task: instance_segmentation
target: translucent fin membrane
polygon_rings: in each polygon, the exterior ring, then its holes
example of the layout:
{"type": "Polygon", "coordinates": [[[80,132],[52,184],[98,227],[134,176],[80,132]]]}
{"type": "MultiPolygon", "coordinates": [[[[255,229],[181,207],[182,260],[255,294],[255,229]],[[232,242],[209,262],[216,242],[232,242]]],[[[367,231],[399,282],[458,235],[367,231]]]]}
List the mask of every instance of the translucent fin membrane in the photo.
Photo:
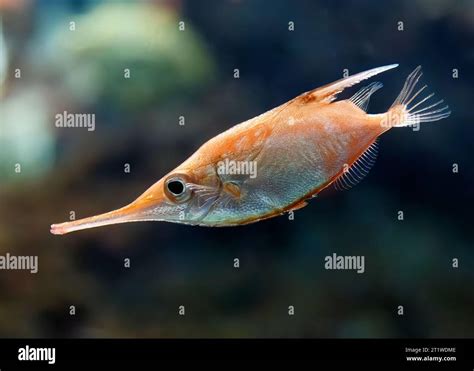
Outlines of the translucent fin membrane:
{"type": "Polygon", "coordinates": [[[371,95],[378,90],[383,87],[383,84],[379,82],[374,82],[361,89],[349,99],[352,102],[360,108],[365,111],[367,111],[367,109],[370,99],[371,95]]]}
{"type": "Polygon", "coordinates": [[[400,122],[394,125],[396,127],[401,127],[413,125],[424,122],[428,122],[437,121],[448,117],[451,113],[447,105],[441,105],[444,101],[440,100],[430,104],[429,100],[435,95],[432,93],[422,99],[420,95],[427,87],[427,85],[422,86],[421,88],[414,93],[416,85],[422,76],[421,66],[418,66],[408,77],[401,92],[393,104],[391,108],[401,105],[405,107],[404,117],[400,122]]]}
{"type": "Polygon", "coordinates": [[[370,170],[373,166],[375,164],[378,153],[378,140],[375,140],[357,160],[335,180],[334,185],[335,190],[346,190],[351,188],[359,183],[363,179],[367,176],[370,170]]]}

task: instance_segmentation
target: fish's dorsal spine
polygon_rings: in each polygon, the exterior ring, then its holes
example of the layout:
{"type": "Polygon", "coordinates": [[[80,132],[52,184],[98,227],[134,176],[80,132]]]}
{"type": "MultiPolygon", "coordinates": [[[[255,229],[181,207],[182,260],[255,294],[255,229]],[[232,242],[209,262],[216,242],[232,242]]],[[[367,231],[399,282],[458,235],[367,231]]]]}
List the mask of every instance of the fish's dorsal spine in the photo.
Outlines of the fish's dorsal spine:
{"type": "Polygon", "coordinates": [[[398,63],[375,68],[355,74],[318,88],[302,94],[298,98],[305,102],[316,100],[322,102],[329,103],[335,100],[338,94],[347,88],[357,84],[376,75],[394,68],[398,67],[398,63]]]}

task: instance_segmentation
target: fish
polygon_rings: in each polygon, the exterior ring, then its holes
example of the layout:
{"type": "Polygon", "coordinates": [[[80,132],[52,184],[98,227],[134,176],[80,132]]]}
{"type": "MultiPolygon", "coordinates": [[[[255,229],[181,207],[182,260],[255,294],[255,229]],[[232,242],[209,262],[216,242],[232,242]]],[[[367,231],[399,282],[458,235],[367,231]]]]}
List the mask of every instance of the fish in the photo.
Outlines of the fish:
{"type": "Polygon", "coordinates": [[[383,86],[378,81],[362,88],[349,99],[337,100],[338,94],[348,88],[383,72],[396,68],[399,64],[391,64],[355,74],[306,92],[289,101],[258,116],[236,125],[207,141],[193,154],[180,165],[156,182],[135,200],[122,208],[87,218],[51,225],[51,233],[60,235],[75,231],[120,223],[146,221],[164,221],[190,225],[215,227],[246,225],[297,210],[307,205],[309,200],[331,185],[342,190],[353,187],[365,177],[376,161],[379,136],[392,128],[417,126],[421,123],[442,120],[452,113],[442,99],[431,104],[434,93],[421,98],[427,86],[417,87],[422,74],[420,65],[407,77],[402,89],[392,105],[386,112],[377,114],[366,113],[371,95],[383,86]]]}

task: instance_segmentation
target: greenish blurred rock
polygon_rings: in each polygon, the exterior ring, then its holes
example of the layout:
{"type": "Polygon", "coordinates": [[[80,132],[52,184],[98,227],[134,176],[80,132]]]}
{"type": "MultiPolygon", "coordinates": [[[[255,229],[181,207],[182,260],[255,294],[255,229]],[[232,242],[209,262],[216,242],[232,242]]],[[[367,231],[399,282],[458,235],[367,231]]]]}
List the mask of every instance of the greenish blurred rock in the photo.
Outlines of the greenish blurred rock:
{"type": "Polygon", "coordinates": [[[192,93],[207,85],[214,75],[214,65],[205,44],[186,21],[179,18],[172,9],[150,4],[137,4],[103,3],[87,13],[76,18],[72,17],[57,32],[57,49],[54,54],[55,62],[61,71],[67,90],[80,102],[86,104],[100,103],[104,102],[119,105],[121,109],[134,110],[160,103],[169,98],[174,98],[178,95],[192,93]],[[180,24],[183,20],[185,29],[180,31],[180,24]]]}

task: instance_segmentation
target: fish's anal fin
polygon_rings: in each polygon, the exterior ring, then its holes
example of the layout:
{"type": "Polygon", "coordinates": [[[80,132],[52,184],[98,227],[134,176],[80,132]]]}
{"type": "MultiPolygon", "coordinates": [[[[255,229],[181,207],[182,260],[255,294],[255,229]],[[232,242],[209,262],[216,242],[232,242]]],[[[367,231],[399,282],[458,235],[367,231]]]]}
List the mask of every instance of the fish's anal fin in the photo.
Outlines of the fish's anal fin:
{"type": "Polygon", "coordinates": [[[367,111],[367,110],[371,95],[378,90],[383,87],[383,84],[379,82],[374,82],[366,86],[361,89],[350,98],[349,100],[360,108],[365,111],[367,111]]]}
{"type": "Polygon", "coordinates": [[[333,183],[336,190],[346,190],[351,188],[359,183],[363,179],[367,176],[370,170],[373,166],[375,164],[378,153],[378,140],[376,139],[357,159],[350,167],[345,168],[341,174],[337,178],[333,183]]]}
{"type": "Polygon", "coordinates": [[[364,80],[368,79],[376,75],[391,69],[398,67],[398,64],[393,64],[389,65],[375,68],[349,76],[332,83],[326,85],[305,93],[298,97],[304,102],[315,100],[324,102],[329,103],[335,100],[338,94],[342,92],[345,89],[359,83],[364,80]]]}

